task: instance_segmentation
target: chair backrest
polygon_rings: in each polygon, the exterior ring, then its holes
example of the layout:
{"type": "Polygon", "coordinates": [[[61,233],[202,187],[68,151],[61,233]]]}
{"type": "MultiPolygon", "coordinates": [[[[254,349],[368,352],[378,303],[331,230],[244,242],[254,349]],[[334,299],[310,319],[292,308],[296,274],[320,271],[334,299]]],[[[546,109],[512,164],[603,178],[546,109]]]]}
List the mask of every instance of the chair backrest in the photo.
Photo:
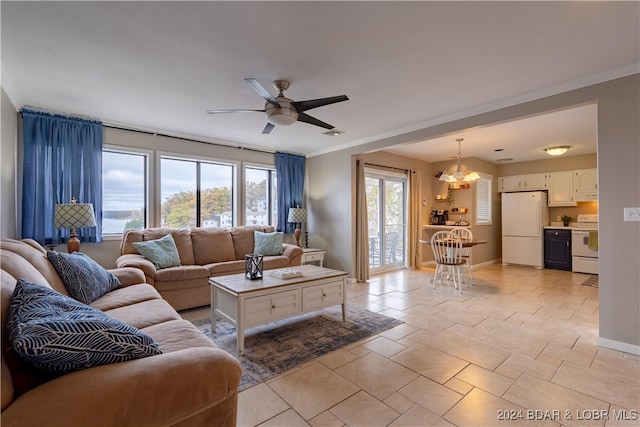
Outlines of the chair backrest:
{"type": "MultiPolygon", "coordinates": [[[[473,235],[470,229],[464,228],[457,228],[452,230],[451,229],[451,233],[456,235],[459,236],[462,241],[469,241],[473,240],[473,235]]],[[[465,248],[463,247],[462,251],[463,255],[461,256],[465,257],[469,257],[471,254],[471,247],[467,247],[465,248]]]]}
{"type": "Polygon", "coordinates": [[[458,265],[466,263],[462,256],[462,242],[458,236],[447,231],[440,231],[435,233],[434,233],[431,239],[431,245],[436,263],[448,265],[458,265]]]}
{"type": "Polygon", "coordinates": [[[388,261],[392,262],[396,262],[395,256],[399,239],[399,232],[387,232],[385,235],[385,250],[388,261]]]}

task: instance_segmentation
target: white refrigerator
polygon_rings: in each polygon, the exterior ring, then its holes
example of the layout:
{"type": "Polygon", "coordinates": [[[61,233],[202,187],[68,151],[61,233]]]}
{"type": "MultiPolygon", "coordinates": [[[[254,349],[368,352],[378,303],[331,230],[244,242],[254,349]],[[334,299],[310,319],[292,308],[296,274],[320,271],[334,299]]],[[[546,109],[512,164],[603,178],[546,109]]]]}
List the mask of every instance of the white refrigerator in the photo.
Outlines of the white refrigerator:
{"type": "Polygon", "coordinates": [[[534,192],[502,193],[501,209],[502,215],[502,263],[530,266],[540,269],[544,267],[544,226],[548,225],[549,215],[546,192],[538,191],[534,192]]]}

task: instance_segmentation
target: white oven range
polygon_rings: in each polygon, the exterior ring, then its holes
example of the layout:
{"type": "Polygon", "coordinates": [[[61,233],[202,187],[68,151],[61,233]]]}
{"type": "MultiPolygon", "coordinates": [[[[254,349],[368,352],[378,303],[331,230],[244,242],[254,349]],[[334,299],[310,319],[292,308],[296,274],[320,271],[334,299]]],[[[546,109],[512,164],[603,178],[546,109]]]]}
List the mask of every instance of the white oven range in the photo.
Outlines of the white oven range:
{"type": "Polygon", "coordinates": [[[577,272],[594,274],[598,274],[598,214],[579,214],[577,218],[577,222],[572,229],[572,240],[571,244],[572,252],[572,271],[577,272]]]}

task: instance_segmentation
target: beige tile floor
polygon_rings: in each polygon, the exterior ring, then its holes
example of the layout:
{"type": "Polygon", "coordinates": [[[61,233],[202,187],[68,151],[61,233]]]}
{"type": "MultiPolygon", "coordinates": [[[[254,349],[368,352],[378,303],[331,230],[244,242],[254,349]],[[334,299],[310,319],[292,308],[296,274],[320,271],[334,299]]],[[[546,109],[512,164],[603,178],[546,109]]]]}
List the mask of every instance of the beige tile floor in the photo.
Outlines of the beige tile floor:
{"type": "Polygon", "coordinates": [[[348,303],[402,320],[404,324],[329,354],[241,392],[239,396],[238,426],[492,426],[497,425],[640,426],[640,357],[598,347],[598,288],[580,285],[588,275],[554,270],[536,270],[495,264],[474,271],[475,286],[463,289],[461,295],[450,286],[442,286],[434,290],[427,280],[433,276],[433,269],[401,270],[373,277],[367,284],[351,284],[348,288],[348,303]]]}

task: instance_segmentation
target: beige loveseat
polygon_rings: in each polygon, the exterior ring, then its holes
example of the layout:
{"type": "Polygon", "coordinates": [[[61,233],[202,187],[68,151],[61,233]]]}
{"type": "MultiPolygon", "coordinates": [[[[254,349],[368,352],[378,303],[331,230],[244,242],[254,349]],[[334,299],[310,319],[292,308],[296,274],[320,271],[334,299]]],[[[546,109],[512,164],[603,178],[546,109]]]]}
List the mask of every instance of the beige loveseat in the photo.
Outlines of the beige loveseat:
{"type": "MultiPolygon", "coordinates": [[[[209,277],[240,273],[244,273],[245,255],[254,253],[254,231],[269,233],[275,231],[273,226],[240,226],[231,228],[217,227],[207,227],[190,229],[153,228],[142,230],[130,230],[124,234],[120,249],[121,255],[116,261],[117,267],[135,267],[144,271],[147,283],[152,284],[167,301],[177,310],[198,307],[210,304],[210,286],[208,282],[209,277]],[[176,245],[180,259],[180,266],[157,269],[153,263],[138,253],[133,243],[158,239],[171,233],[176,245]]],[[[283,243],[282,255],[265,256],[263,262],[264,269],[286,268],[301,265],[303,250],[296,245],[283,243]]]]}
{"type": "Polygon", "coordinates": [[[2,297],[2,329],[1,422],[3,427],[16,426],[228,426],[235,425],[237,412],[237,393],[241,372],[238,360],[220,349],[191,323],[183,319],[158,293],[152,286],[144,283],[144,276],[137,268],[109,270],[119,279],[123,286],[104,295],[90,304],[108,315],[143,331],[157,343],[162,354],[79,370],[51,379],[18,356],[11,347],[7,327],[8,313],[17,279],[23,278],[30,282],[49,287],[65,295],[70,295],[57,272],[47,258],[46,251],[35,241],[2,239],[0,246],[2,297]]]}

